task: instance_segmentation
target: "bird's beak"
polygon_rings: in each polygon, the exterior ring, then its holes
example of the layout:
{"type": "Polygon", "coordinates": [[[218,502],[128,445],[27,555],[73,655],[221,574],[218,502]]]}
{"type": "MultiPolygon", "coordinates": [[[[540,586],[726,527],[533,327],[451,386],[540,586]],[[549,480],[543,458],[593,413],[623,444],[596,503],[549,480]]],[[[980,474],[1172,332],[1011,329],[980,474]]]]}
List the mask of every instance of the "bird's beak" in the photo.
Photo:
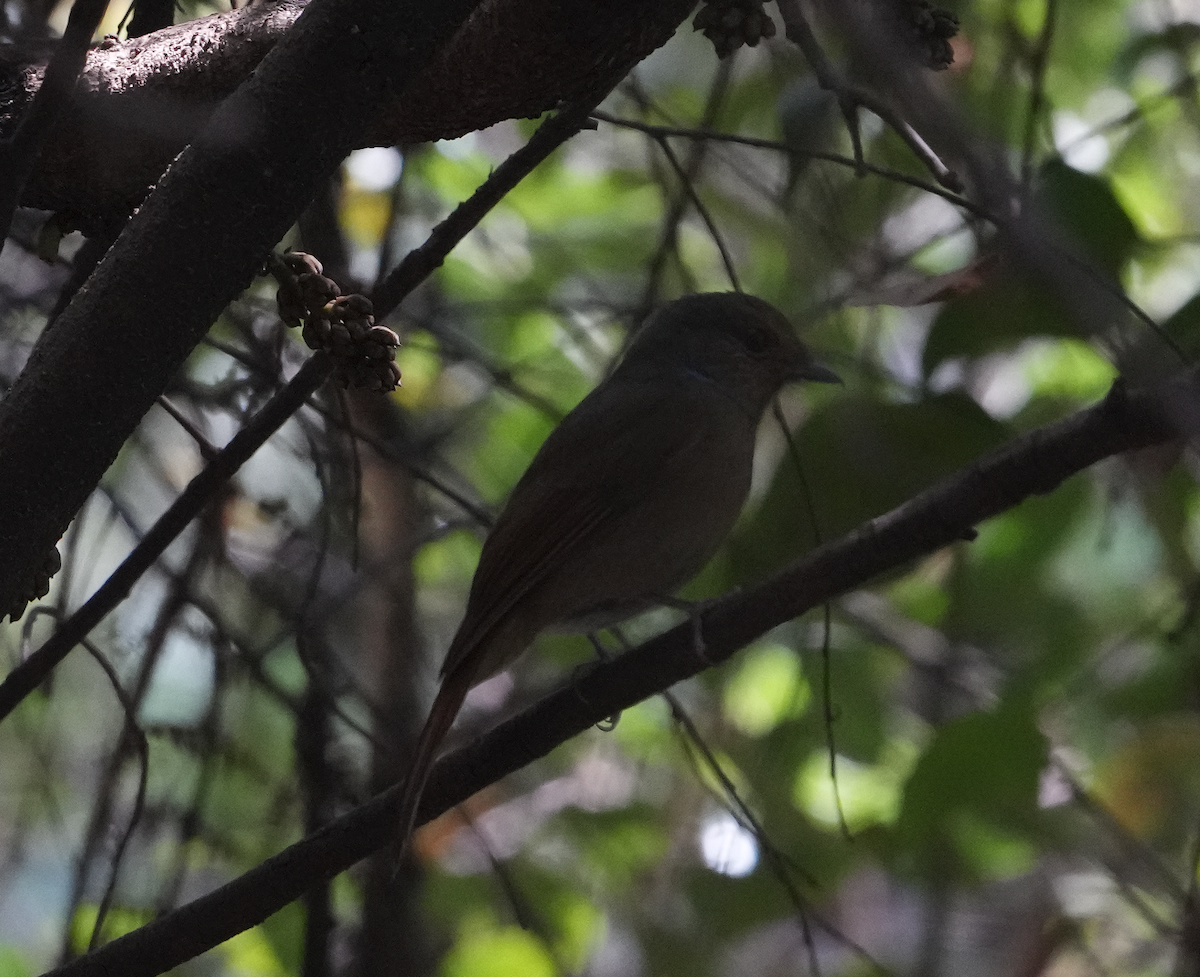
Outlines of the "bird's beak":
{"type": "Polygon", "coordinates": [[[836,373],[827,367],[819,363],[810,361],[793,374],[795,379],[812,382],[844,384],[842,378],[836,373]]]}

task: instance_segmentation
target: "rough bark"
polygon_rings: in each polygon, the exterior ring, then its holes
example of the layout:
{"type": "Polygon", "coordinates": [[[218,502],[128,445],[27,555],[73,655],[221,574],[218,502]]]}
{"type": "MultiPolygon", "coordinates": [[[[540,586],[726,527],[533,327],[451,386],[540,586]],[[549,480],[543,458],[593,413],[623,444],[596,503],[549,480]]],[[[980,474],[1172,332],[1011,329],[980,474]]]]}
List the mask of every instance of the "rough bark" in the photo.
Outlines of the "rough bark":
{"type": "Polygon", "coordinates": [[[225,305],[248,285],[268,250],[283,235],[384,104],[416,78],[476,5],[475,0],[314,0],[245,84],[223,103],[191,144],[181,153],[66,310],[40,338],[24,370],[0,406],[0,605],[10,607],[146,412],[225,305]]]}
{"type": "MultiPolygon", "coordinates": [[[[209,118],[219,103],[245,81],[305,7],[302,0],[261,0],[247,7],[193,21],[124,42],[111,37],[92,51],[74,103],[46,147],[42,162],[22,201],[25,205],[58,211],[85,228],[123,218],[209,118]]],[[[354,136],[352,148],[417,142],[457,136],[509,118],[540,115],[560,102],[607,91],[640,60],[666,41],[694,4],[690,0],[484,0],[451,42],[430,64],[382,102],[374,116],[354,136]]],[[[9,133],[39,82],[44,65],[9,58],[0,60],[0,135],[9,133]]],[[[326,120],[312,121],[314,139],[326,120]]]]}

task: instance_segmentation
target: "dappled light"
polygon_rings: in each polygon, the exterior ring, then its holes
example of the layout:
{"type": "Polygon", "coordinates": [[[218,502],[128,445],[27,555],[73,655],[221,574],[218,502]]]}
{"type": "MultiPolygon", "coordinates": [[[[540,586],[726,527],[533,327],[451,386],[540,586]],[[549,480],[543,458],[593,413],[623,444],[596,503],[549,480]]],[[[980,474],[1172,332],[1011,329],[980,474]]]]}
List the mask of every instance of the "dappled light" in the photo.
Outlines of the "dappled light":
{"type": "Polygon", "coordinates": [[[257,1],[244,5],[134,3],[144,35],[104,10],[79,90],[35,135],[13,136],[35,88],[72,5],[7,0],[0,71],[0,209],[12,223],[0,257],[0,610],[0,913],[0,975],[532,976],[1200,975],[1200,492],[1197,487],[1200,324],[1200,7],[1192,3],[947,0],[705,0],[694,12],[671,0],[592,14],[448,0],[389,34],[396,0],[257,1]],[[134,122],[150,103],[172,117],[174,137],[134,122]],[[435,701],[427,748],[428,784],[413,748],[435,701]],[[246,127],[218,141],[207,121],[246,127]]]}

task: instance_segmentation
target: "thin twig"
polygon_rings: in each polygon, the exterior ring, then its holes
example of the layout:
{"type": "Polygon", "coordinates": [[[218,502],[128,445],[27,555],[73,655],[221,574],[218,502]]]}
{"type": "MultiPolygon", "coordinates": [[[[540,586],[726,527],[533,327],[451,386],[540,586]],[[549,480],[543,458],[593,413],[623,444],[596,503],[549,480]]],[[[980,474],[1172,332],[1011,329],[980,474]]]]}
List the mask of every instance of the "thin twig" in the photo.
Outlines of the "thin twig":
{"type": "MultiPolygon", "coordinates": [[[[598,110],[591,113],[594,119],[621,127],[643,132],[657,139],[666,136],[717,141],[780,152],[795,157],[824,160],[853,168],[858,164],[852,159],[840,154],[812,151],[797,151],[783,142],[755,137],[707,132],[683,127],[661,126],[623,118],[598,110]]],[[[1166,344],[1185,366],[1190,363],[1182,349],[1168,333],[1117,284],[1096,271],[1091,265],[1057,243],[1047,240],[1048,245],[1122,305],[1166,344]]],[[[863,162],[865,170],[883,178],[899,182],[938,196],[995,226],[1005,227],[1006,221],[989,209],[965,197],[925,180],[897,171],[863,162]]]]}
{"type": "Polygon", "coordinates": [[[821,928],[880,974],[893,973],[875,959],[865,947],[855,941],[815,910],[808,900],[800,891],[792,877],[793,873],[800,874],[808,885],[817,885],[816,880],[791,857],[773,842],[762,824],[746,804],[737,789],[676,695],[668,690],[661,694],[670,707],[674,719],[685,734],[684,740],[695,768],[697,754],[709,772],[720,784],[726,809],[739,825],[753,835],[764,853],[768,867],[784,890],[799,918],[804,942],[809,958],[810,973],[817,975],[821,973],[810,921],[810,916],[821,928]],[[730,810],[728,804],[733,804],[735,810],[730,810]]]}
{"type": "MultiPolygon", "coordinates": [[[[593,119],[655,136],[676,136],[684,138],[710,140],[771,150],[798,158],[828,161],[857,170],[861,165],[856,160],[841,154],[819,151],[798,150],[780,141],[748,136],[724,134],[683,127],[656,125],[615,116],[605,111],[597,110],[591,113],[593,119]]],[[[926,180],[888,168],[875,165],[864,161],[860,167],[866,172],[937,195],[979,217],[993,222],[997,219],[986,209],[958,193],[926,180]]]]}
{"type": "Polygon", "coordinates": [[[655,140],[679,179],[684,192],[703,221],[720,255],[727,275],[734,291],[741,291],[735,266],[720,232],[707,209],[697,194],[688,174],[679,161],[665,137],[661,137],[655,140]]]}
{"type": "MultiPolygon", "coordinates": [[[[683,192],[672,196],[663,191],[669,200],[669,206],[663,218],[659,241],[647,266],[644,286],[636,312],[630,320],[634,324],[642,322],[649,314],[658,299],[660,282],[668,257],[678,254],[678,241],[679,227],[686,209],[687,197],[683,192]]],[[[734,58],[721,59],[713,76],[698,125],[701,130],[708,131],[714,127],[728,90],[734,58]]],[[[709,145],[701,139],[690,142],[685,168],[688,183],[697,178],[707,159],[709,145]]],[[[653,157],[647,162],[657,179],[659,169],[653,157]]],[[[644,111],[649,111],[644,98],[634,98],[635,102],[641,103],[644,111]]],[[[665,187],[665,178],[656,181],[665,187]]]]}
{"type": "MultiPolygon", "coordinates": [[[[139,761],[139,774],[138,785],[129,819],[115,847],[111,860],[109,877],[98,907],[87,949],[88,953],[96,947],[115,893],[121,861],[144,811],[149,769],[149,744],[145,733],[137,722],[137,706],[124,688],[113,666],[94,644],[85,640],[82,645],[104,672],[122,709],[124,721],[121,737],[115,750],[114,763],[120,763],[127,738],[132,740],[137,750],[139,761]]],[[[31,627],[36,618],[45,614],[58,619],[62,615],[57,610],[43,606],[32,609],[25,627],[31,627]]]]}
{"type": "Polygon", "coordinates": [[[132,812],[112,854],[109,878],[97,909],[96,917],[87,949],[90,953],[98,944],[106,917],[115,894],[121,862],[144,811],[149,769],[149,744],[145,733],[138,724],[136,718],[136,707],[124,689],[114,668],[94,644],[86,639],[81,644],[102,669],[122,707],[125,719],[121,740],[116,750],[122,751],[126,736],[132,739],[137,750],[139,762],[139,777],[132,812]]]}
{"type": "Polygon", "coordinates": [[[862,173],[868,169],[863,160],[856,115],[858,107],[866,108],[878,116],[899,135],[943,187],[956,192],[963,190],[963,183],[956,173],[948,168],[915,129],[895,112],[893,107],[864,87],[851,85],[833,65],[825,54],[808,23],[798,0],[776,0],[785,28],[786,37],[799,47],[809,62],[820,85],[837,96],[847,123],[855,149],[855,168],[862,173]]]}
{"type": "MultiPolygon", "coordinates": [[[[810,922],[808,900],[801,894],[788,869],[795,866],[770,841],[763,826],[745,803],[740,794],[677,697],[669,690],[662,693],[671,710],[673,719],[686,734],[685,741],[703,759],[705,767],[721,786],[727,808],[731,803],[737,810],[731,814],[739,824],[751,831],[765,854],[774,876],[783,888],[797,913],[811,972],[816,975],[821,974],[810,922]]],[[[811,885],[814,879],[805,872],[804,877],[811,885]]]]}
{"type": "Polygon", "coordinates": [[[165,394],[159,396],[158,405],[173,418],[195,442],[205,463],[212,461],[218,453],[218,449],[214,446],[192,421],[178,409],[165,394]]]}
{"type": "MultiPolygon", "coordinates": [[[[672,690],[666,689],[660,695],[667,703],[694,771],[699,775],[701,765],[720,786],[720,793],[713,792],[721,805],[744,830],[753,835],[765,856],[769,869],[785,892],[799,918],[804,943],[809,956],[809,968],[814,975],[821,974],[809,919],[810,915],[828,933],[882,974],[891,973],[875,960],[865,948],[854,941],[816,911],[798,887],[792,875],[799,875],[807,885],[816,886],[818,881],[794,859],[776,845],[757,816],[747,803],[678,697],[672,690]]],[[[626,654],[636,650],[620,627],[609,629],[626,654]]],[[[594,634],[588,634],[601,662],[611,661],[612,657],[594,634]]],[[[615,726],[614,717],[598,727],[606,732],[615,726]]]]}
{"type": "MultiPolygon", "coordinates": [[[[351,553],[351,567],[358,571],[360,556],[360,531],[362,520],[362,502],[363,468],[358,439],[351,434],[348,438],[351,457],[350,472],[351,476],[348,494],[351,501],[349,517],[350,521],[351,553]]],[[[348,432],[351,426],[351,416],[348,398],[344,390],[338,390],[336,399],[340,413],[348,432]]],[[[313,457],[317,454],[314,446],[313,457]]]]}
{"type": "Polygon", "coordinates": [[[316,353],[301,369],[190,483],[122,563],[90,598],[39,648],[12,670],[0,684],[0,722],[4,719],[97,624],[127,596],[133,586],[216,493],[278,428],[292,416],[332,373],[333,361],[323,353],[316,353]]]}
{"type": "MultiPolygon", "coordinates": [[[[390,443],[369,432],[363,430],[319,403],[313,402],[309,407],[338,427],[348,432],[359,441],[370,446],[385,459],[399,464],[411,475],[448,499],[481,526],[490,526],[493,520],[487,511],[435,475],[412,460],[412,452],[400,452],[390,443]]],[[[221,352],[258,375],[267,376],[268,372],[261,364],[243,350],[210,336],[205,338],[204,343],[221,352]]]]}
{"type": "Polygon", "coordinates": [[[1035,150],[1035,140],[1037,128],[1045,101],[1045,79],[1054,38],[1057,10],[1057,0],[1045,0],[1045,20],[1036,45],[1032,53],[1030,69],[1032,75],[1030,96],[1025,126],[1021,159],[1020,180],[1023,187],[1028,188],[1031,183],[1035,150]]]}
{"type": "MultiPolygon", "coordinates": [[[[831,606],[827,601],[823,606],[823,624],[821,649],[822,671],[822,700],[829,773],[840,831],[847,840],[852,840],[852,833],[845,815],[837,772],[837,751],[835,729],[837,716],[834,704],[831,647],[831,606]]],[[[785,439],[793,469],[796,473],[807,515],[817,546],[823,545],[824,540],[820,528],[813,491],[793,436],[784,416],[778,397],[773,400],[773,415],[785,439]]]]}
{"type": "Polygon", "coordinates": [[[589,124],[590,114],[596,102],[590,100],[585,104],[575,103],[565,106],[544,122],[525,145],[507,158],[471,196],[435,227],[423,244],[408,253],[396,268],[374,288],[370,297],[377,317],[381,319],[390,314],[411,291],[441,265],[451,250],[478,225],[487,213],[530,172],[560,146],[589,124]]]}
{"type": "Polygon", "coordinates": [[[43,142],[65,107],[84,67],[90,42],[106,11],[108,0],[74,0],[67,27],[45,72],[42,83],[14,134],[0,144],[0,249],[7,237],[20,196],[38,158],[43,142]]]}

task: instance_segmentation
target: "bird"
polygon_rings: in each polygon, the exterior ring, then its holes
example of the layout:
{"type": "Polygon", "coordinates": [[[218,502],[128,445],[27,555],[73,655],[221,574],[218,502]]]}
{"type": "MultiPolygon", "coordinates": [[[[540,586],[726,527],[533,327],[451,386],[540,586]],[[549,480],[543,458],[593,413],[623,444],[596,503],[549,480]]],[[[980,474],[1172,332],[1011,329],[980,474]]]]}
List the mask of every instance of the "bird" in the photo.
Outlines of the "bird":
{"type": "Polygon", "coordinates": [[[785,315],[761,298],[738,292],[690,294],[657,308],[646,320],[614,370],[566,416],[549,435],[514,488],[483,545],[462,620],[442,664],[440,688],[416,742],[399,803],[398,831],[393,848],[397,863],[406,851],[433,761],[470,688],[508,667],[547,629],[587,634],[666,602],[711,559],[732,528],[749,492],[757,430],[765,409],[782,386],[791,381],[841,382],[795,335],[785,315]]]}

